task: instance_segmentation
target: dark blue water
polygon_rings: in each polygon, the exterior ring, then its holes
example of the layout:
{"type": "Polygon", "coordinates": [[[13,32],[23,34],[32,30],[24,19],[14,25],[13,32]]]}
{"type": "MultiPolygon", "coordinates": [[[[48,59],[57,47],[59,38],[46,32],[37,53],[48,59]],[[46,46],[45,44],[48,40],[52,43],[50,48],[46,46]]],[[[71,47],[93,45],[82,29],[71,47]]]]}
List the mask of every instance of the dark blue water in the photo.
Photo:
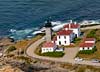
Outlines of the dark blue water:
{"type": "MultiPolygon", "coordinates": [[[[32,29],[43,26],[44,25],[44,21],[49,17],[52,17],[52,20],[58,20],[65,21],[71,19],[80,21],[86,19],[84,20],[88,20],[92,19],[93,20],[100,19],[100,0],[0,0],[0,36],[7,35],[11,34],[10,33],[9,31],[10,29],[23,30],[28,29],[32,29]]],[[[19,33],[19,36],[23,33],[23,31],[17,33],[19,33]]],[[[25,32],[24,30],[24,34],[25,32]]]]}

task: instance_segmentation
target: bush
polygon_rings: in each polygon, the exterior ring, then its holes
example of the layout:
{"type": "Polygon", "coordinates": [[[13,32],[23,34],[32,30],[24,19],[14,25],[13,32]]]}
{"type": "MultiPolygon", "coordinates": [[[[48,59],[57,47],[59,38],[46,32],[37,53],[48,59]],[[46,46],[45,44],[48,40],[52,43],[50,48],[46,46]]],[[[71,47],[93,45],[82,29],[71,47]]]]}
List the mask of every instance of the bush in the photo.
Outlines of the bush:
{"type": "Polygon", "coordinates": [[[96,47],[94,47],[93,50],[85,50],[78,52],[81,54],[92,54],[96,51],[97,51],[96,47]]]}
{"type": "Polygon", "coordinates": [[[14,46],[10,46],[7,50],[8,53],[12,51],[16,50],[16,47],[14,46]]]}
{"type": "Polygon", "coordinates": [[[56,57],[61,57],[65,54],[62,52],[49,52],[45,53],[40,54],[43,56],[56,57]]]}
{"type": "Polygon", "coordinates": [[[75,38],[73,42],[75,43],[81,40],[81,38],[75,38]]]}
{"type": "Polygon", "coordinates": [[[89,34],[87,34],[88,39],[90,37],[96,37],[96,33],[97,29],[95,29],[91,31],[90,32],[89,34]]]}

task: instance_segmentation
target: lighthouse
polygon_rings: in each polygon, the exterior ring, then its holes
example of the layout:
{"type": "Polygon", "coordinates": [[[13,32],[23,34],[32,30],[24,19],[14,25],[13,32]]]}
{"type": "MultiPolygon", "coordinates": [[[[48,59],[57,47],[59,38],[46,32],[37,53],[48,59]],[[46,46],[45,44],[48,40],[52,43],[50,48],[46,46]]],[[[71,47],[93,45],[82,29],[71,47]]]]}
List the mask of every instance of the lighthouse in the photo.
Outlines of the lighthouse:
{"type": "Polygon", "coordinates": [[[50,21],[48,19],[45,24],[45,27],[46,31],[45,29],[46,37],[46,41],[49,42],[51,41],[52,35],[52,25],[50,21]]]}

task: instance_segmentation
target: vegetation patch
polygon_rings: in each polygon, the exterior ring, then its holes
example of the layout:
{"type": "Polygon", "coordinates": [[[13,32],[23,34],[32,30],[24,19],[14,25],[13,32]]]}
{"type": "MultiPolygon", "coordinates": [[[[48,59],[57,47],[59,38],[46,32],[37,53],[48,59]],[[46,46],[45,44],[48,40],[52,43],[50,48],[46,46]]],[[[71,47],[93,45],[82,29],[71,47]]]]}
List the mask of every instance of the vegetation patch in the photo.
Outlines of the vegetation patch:
{"type": "Polygon", "coordinates": [[[91,38],[92,37],[96,38],[96,33],[97,29],[94,29],[90,31],[91,32],[87,34],[87,38],[91,38]]]}
{"type": "Polygon", "coordinates": [[[81,38],[75,38],[73,42],[76,43],[82,40],[81,38]]]}
{"type": "Polygon", "coordinates": [[[15,46],[11,46],[7,49],[7,53],[11,52],[17,49],[16,48],[15,46]]]}
{"type": "Polygon", "coordinates": [[[64,52],[48,52],[46,53],[42,53],[39,55],[43,56],[56,57],[63,57],[64,56],[64,52]]]}

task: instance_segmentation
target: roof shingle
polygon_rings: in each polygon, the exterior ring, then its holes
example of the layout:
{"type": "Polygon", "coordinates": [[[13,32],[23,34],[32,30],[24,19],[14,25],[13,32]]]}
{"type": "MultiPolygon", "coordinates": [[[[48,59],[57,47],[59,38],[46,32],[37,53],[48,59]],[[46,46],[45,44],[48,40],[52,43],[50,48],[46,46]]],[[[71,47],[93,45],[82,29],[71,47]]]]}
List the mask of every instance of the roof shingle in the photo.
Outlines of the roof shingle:
{"type": "Polygon", "coordinates": [[[77,28],[81,25],[77,24],[68,24],[63,27],[65,28],[77,28]]]}
{"type": "Polygon", "coordinates": [[[72,30],[62,30],[58,32],[57,31],[57,35],[69,35],[74,31],[72,30]]]}
{"type": "Polygon", "coordinates": [[[50,42],[45,42],[43,45],[43,47],[47,48],[50,47],[54,47],[56,45],[54,43],[50,42]]]}

